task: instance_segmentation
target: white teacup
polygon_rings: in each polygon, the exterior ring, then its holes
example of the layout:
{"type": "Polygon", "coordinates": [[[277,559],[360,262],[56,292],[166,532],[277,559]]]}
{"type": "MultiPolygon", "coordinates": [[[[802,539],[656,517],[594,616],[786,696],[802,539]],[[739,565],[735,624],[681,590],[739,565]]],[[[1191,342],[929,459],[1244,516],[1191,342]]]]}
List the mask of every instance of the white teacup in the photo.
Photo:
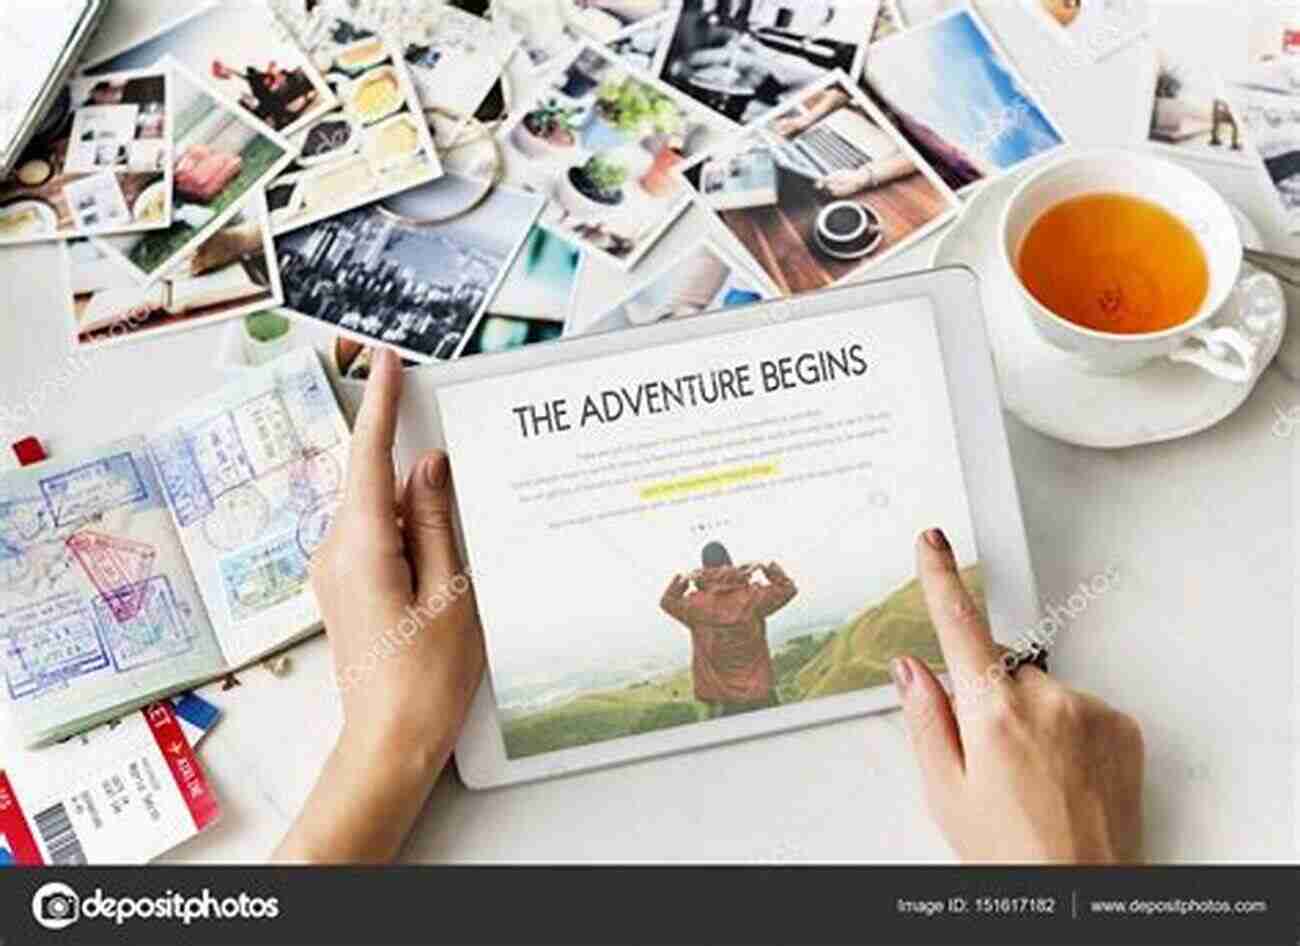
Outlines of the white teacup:
{"type": "Polygon", "coordinates": [[[1117,149],[1069,153],[1031,174],[1014,192],[1001,218],[1001,254],[1036,329],[1053,345],[1076,356],[1090,373],[1121,374],[1132,372],[1153,359],[1163,357],[1192,364],[1220,378],[1242,384],[1254,377],[1258,350],[1256,344],[1238,329],[1208,325],[1228,298],[1240,274],[1243,248],[1235,219],[1224,199],[1200,177],[1164,159],[1117,149]],[[1016,264],[1025,236],[1044,212],[1069,199],[1093,193],[1123,193],[1159,204],[1189,227],[1197,239],[1209,267],[1209,288],[1199,309],[1182,324],[1161,331],[1137,334],[1108,333],[1080,326],[1046,308],[1022,285],[1016,264]]]}

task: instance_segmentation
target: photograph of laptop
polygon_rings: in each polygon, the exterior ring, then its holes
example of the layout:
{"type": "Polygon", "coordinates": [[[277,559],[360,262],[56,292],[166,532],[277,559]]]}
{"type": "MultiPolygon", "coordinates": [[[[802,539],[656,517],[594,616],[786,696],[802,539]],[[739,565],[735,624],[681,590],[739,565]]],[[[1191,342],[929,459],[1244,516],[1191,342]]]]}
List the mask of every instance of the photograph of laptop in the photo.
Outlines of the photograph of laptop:
{"type": "Polygon", "coordinates": [[[895,140],[861,113],[853,109],[840,108],[788,141],[778,140],[774,149],[777,160],[786,169],[809,179],[818,180],[836,171],[858,169],[869,163],[898,155],[902,152],[895,140]]]}

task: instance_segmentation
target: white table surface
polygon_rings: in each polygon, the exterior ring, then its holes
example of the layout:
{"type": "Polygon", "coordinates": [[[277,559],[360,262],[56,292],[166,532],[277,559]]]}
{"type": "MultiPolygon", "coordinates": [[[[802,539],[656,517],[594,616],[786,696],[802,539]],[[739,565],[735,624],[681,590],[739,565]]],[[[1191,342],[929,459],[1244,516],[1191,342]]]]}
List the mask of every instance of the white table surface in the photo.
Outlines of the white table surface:
{"type": "MultiPolygon", "coordinates": [[[[1008,418],[1009,434],[1043,601],[1060,602],[1082,582],[1114,566],[1122,580],[1069,625],[1052,657],[1055,674],[1134,713],[1144,724],[1149,750],[1146,789],[1148,854],[1158,861],[1266,862],[1296,859],[1296,754],[1295,491],[1300,443],[1274,434],[1275,408],[1300,405],[1300,387],[1272,368],[1242,410],[1210,431],[1175,443],[1101,453],[1050,441],[1008,418]]],[[[405,854],[420,862],[943,862],[952,855],[923,809],[917,773],[896,713],[566,779],[488,793],[471,793],[450,777],[438,786],[405,854]]],[[[71,361],[55,249],[39,247],[0,251],[0,405],[33,404],[31,428],[55,454],[136,432],[223,382],[214,363],[221,326],[71,361]]],[[[299,809],[341,722],[324,638],[293,650],[291,674],[279,679],[260,667],[244,672],[236,690],[204,689],[226,714],[200,751],[225,807],[219,826],[169,856],[175,862],[260,862],[299,809]]],[[[1135,79],[1152,48],[1142,42],[1095,66],[1070,65],[1010,0],[978,3],[1030,83],[1042,89],[1071,142],[1119,145],[1132,127],[1135,79]]],[[[1233,0],[1182,3],[1161,18],[1159,39],[1237,62],[1245,60],[1248,25],[1233,0]]],[[[1269,219],[1266,200],[1239,171],[1197,166],[1253,216],[1275,250],[1300,251],[1269,219]]],[[[120,36],[195,4],[118,0],[107,29],[120,36]]],[[[582,305],[612,303],[629,285],[598,263],[584,273],[582,305]]],[[[704,223],[689,217],[640,266],[645,274],[672,261],[704,223]]],[[[888,272],[921,268],[932,250],[927,244],[890,263],[888,272]]]]}

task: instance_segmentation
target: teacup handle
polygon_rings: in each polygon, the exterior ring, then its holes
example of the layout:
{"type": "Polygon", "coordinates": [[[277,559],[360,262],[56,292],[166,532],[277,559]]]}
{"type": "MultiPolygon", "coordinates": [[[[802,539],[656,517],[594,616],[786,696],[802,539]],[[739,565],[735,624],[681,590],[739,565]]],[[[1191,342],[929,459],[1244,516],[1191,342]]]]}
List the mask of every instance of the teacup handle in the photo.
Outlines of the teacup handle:
{"type": "Polygon", "coordinates": [[[1171,360],[1194,365],[1221,379],[1238,384],[1248,383],[1255,376],[1259,345],[1236,327],[1225,326],[1216,328],[1199,329],[1190,334],[1183,346],[1168,355],[1171,360]]]}

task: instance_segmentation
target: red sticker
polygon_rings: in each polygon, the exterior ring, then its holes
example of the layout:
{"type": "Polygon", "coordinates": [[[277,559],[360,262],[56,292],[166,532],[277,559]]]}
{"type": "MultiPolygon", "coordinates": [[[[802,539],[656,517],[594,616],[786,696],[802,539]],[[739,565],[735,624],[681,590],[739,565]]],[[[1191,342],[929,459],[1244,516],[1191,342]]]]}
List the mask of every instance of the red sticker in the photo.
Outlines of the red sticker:
{"type": "Polygon", "coordinates": [[[42,462],[47,459],[47,455],[40,441],[33,437],[28,437],[13,443],[12,448],[21,466],[28,466],[42,462]]]}

